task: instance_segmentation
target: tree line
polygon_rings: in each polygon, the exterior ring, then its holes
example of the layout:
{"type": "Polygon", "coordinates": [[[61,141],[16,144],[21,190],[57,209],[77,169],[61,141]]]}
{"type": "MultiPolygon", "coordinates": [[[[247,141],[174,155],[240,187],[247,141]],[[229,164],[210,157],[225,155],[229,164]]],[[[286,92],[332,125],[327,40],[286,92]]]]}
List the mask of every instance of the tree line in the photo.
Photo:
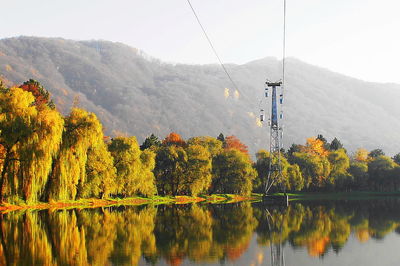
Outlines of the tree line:
{"type": "MultiPolygon", "coordinates": [[[[104,135],[102,126],[95,114],[74,106],[67,116],[63,116],[56,108],[47,90],[37,81],[30,80],[17,87],[6,87],[0,84],[0,199],[9,203],[26,202],[72,200],[83,198],[127,197],[137,195],[148,196],[157,195],[194,195],[213,193],[230,193],[248,195],[253,191],[262,192],[269,165],[270,156],[268,152],[261,150],[256,155],[256,162],[252,161],[247,148],[237,137],[220,134],[217,138],[205,136],[193,137],[185,141],[178,133],[171,133],[162,141],[152,134],[140,146],[135,137],[121,136],[110,138],[104,135]]],[[[377,190],[382,191],[397,190],[400,185],[397,180],[400,173],[400,154],[390,159],[380,150],[368,151],[360,149],[353,156],[349,156],[338,139],[334,139],[330,144],[321,136],[307,140],[305,145],[292,145],[289,150],[281,152],[282,170],[283,174],[281,180],[272,188],[277,191],[283,188],[290,191],[343,190],[377,190]]]]}

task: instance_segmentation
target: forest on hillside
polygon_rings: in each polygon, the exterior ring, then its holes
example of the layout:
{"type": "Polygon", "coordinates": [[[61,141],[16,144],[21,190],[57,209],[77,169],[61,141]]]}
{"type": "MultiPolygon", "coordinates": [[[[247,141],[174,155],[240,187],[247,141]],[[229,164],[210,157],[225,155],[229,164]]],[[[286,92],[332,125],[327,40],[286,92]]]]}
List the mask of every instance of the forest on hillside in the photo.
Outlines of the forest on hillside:
{"type": "MultiPolygon", "coordinates": [[[[102,123],[105,134],[115,136],[122,132],[128,135],[134,135],[140,143],[151,133],[163,138],[171,132],[177,132],[185,139],[195,136],[217,136],[221,131],[226,135],[235,135],[246,144],[253,155],[268,142],[268,129],[258,121],[260,109],[269,110],[263,94],[266,79],[279,80],[281,73],[281,62],[275,58],[268,57],[243,64],[225,64],[238,89],[237,93],[219,65],[203,65],[173,64],[154,59],[136,48],[120,43],[105,41],[76,41],[59,38],[21,37],[0,39],[0,78],[8,87],[18,85],[31,78],[39,80],[50,93],[57,108],[64,116],[68,116],[75,98],[79,97],[81,107],[97,116],[102,123]]],[[[366,82],[349,77],[291,58],[286,58],[287,72],[285,83],[284,130],[284,146],[288,147],[293,143],[303,143],[306,138],[320,134],[331,140],[336,136],[351,153],[361,147],[371,150],[379,147],[392,156],[400,151],[400,110],[397,105],[400,94],[400,85],[366,82]]]]}
{"type": "MultiPolygon", "coordinates": [[[[62,201],[86,198],[98,198],[164,195],[196,195],[214,193],[228,193],[249,195],[253,192],[262,192],[269,166],[270,154],[262,149],[256,155],[256,161],[252,161],[247,146],[234,136],[225,136],[221,133],[218,137],[200,136],[184,140],[179,134],[172,132],[161,141],[152,133],[140,146],[134,136],[121,136],[110,138],[104,135],[102,125],[95,114],[74,106],[68,115],[64,116],[58,111],[48,92],[38,81],[30,80],[17,87],[0,86],[0,167],[1,171],[0,190],[1,201],[11,203],[46,201],[62,201]]],[[[360,149],[350,156],[337,138],[329,142],[321,135],[314,138],[309,138],[304,145],[293,144],[287,151],[282,151],[281,156],[283,174],[281,180],[275,183],[273,190],[300,191],[352,191],[356,190],[395,191],[400,190],[400,153],[391,158],[379,149],[370,151],[360,149]]]]}

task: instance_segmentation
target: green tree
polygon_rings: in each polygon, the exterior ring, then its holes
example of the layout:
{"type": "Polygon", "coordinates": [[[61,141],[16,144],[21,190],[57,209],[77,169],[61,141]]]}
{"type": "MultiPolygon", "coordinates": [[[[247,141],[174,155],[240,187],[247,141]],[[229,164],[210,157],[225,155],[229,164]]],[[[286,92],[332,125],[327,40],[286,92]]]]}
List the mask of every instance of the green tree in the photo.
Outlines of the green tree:
{"type": "Polygon", "coordinates": [[[335,151],[341,149],[343,149],[343,144],[335,137],[330,144],[329,148],[331,151],[335,151]]]}
{"type": "Polygon", "coordinates": [[[366,190],[368,187],[368,167],[367,163],[363,162],[353,161],[355,162],[351,162],[350,166],[348,171],[353,178],[354,178],[354,183],[353,187],[358,190],[366,190]]]}
{"type": "Polygon", "coordinates": [[[375,149],[371,151],[370,150],[369,157],[374,158],[376,158],[380,156],[384,156],[385,154],[382,149],[375,149]]]}
{"type": "Polygon", "coordinates": [[[186,152],[184,148],[180,146],[174,145],[164,146],[160,147],[157,151],[156,160],[156,165],[154,170],[158,192],[162,195],[178,195],[182,193],[183,189],[183,183],[185,170],[187,163],[188,157],[186,152]]]}
{"type": "Polygon", "coordinates": [[[270,163],[270,155],[268,151],[264,150],[259,150],[256,154],[256,161],[254,164],[254,168],[255,168],[257,172],[257,176],[253,181],[253,191],[259,193],[263,193],[265,189],[266,180],[267,180],[270,163]]]}
{"type": "Polygon", "coordinates": [[[325,137],[321,134],[319,134],[316,139],[322,141],[323,143],[323,147],[327,150],[329,149],[330,145],[325,137]]]}
{"type": "Polygon", "coordinates": [[[389,179],[390,171],[394,169],[396,165],[391,158],[383,155],[382,155],[375,157],[371,157],[373,158],[368,164],[368,169],[369,179],[371,184],[374,188],[375,190],[382,191],[386,191],[391,190],[389,179]]]}
{"type": "Polygon", "coordinates": [[[305,182],[301,171],[299,166],[296,164],[292,165],[288,165],[290,166],[287,168],[287,175],[289,187],[288,185],[287,190],[296,191],[300,191],[304,188],[305,184],[305,182]]]}
{"type": "Polygon", "coordinates": [[[288,150],[287,152],[287,156],[290,163],[293,163],[293,154],[297,152],[301,152],[304,148],[304,146],[302,145],[296,144],[292,144],[288,150]]]}
{"type": "Polygon", "coordinates": [[[392,159],[393,159],[393,161],[399,165],[400,165],[400,153],[399,153],[395,155],[394,155],[392,159]]]}
{"type": "Polygon", "coordinates": [[[225,142],[225,138],[223,134],[221,133],[220,133],[217,138],[217,140],[218,140],[223,143],[225,142]]]}
{"type": "Polygon", "coordinates": [[[201,145],[193,144],[193,141],[185,147],[175,145],[165,146],[161,147],[157,152],[155,174],[159,193],[165,195],[196,195],[207,190],[211,183],[211,156],[208,148],[201,145]]]}
{"type": "Polygon", "coordinates": [[[150,135],[150,136],[146,138],[142,145],[141,144],[140,148],[142,151],[149,148],[154,147],[159,147],[161,145],[161,141],[158,138],[158,137],[153,134],[150,135]]]}
{"type": "Polygon", "coordinates": [[[336,184],[336,187],[341,188],[339,189],[349,190],[352,184],[352,176],[348,172],[350,165],[350,160],[344,149],[340,149],[329,152],[328,159],[330,163],[331,169],[329,178],[330,180],[329,184],[336,184]]]}
{"type": "Polygon", "coordinates": [[[188,155],[187,167],[185,173],[185,183],[187,183],[186,188],[188,194],[195,196],[203,192],[207,192],[207,191],[211,184],[211,178],[212,160],[209,152],[207,148],[200,145],[189,145],[187,148],[187,157],[188,155]]]}
{"type": "Polygon", "coordinates": [[[327,158],[312,154],[302,152],[298,153],[293,153],[293,163],[298,164],[301,170],[302,174],[305,181],[305,187],[315,189],[325,187],[329,182],[328,178],[330,173],[330,164],[327,158]]]}
{"type": "Polygon", "coordinates": [[[200,137],[195,137],[188,139],[187,143],[190,145],[200,145],[208,149],[209,152],[212,157],[216,156],[216,155],[222,151],[222,142],[212,137],[206,136],[198,136],[200,137]]]}
{"type": "MultiPolygon", "coordinates": [[[[280,191],[283,189],[288,190],[297,191],[301,190],[304,186],[304,180],[298,165],[290,165],[285,157],[282,156],[280,157],[282,174],[281,179],[276,181],[272,186],[272,190],[280,191]]],[[[265,183],[268,177],[271,156],[268,152],[264,150],[260,150],[256,155],[257,160],[254,166],[257,171],[258,175],[253,181],[254,191],[259,192],[264,192],[265,183]]],[[[277,163],[276,161],[272,163],[277,163]]]]}
{"type": "Polygon", "coordinates": [[[211,189],[211,192],[218,193],[232,193],[236,194],[249,195],[252,190],[252,182],[254,178],[256,178],[257,174],[256,170],[252,167],[252,163],[246,154],[240,151],[235,149],[225,150],[218,155],[213,159],[213,181],[211,189]]]}
{"type": "Polygon", "coordinates": [[[117,171],[117,184],[118,186],[117,193],[126,196],[132,196],[139,193],[148,196],[154,195],[156,191],[154,182],[155,182],[152,172],[154,165],[154,154],[149,150],[141,151],[135,137],[118,137],[113,139],[109,145],[109,150],[114,159],[114,165],[117,171]]]}

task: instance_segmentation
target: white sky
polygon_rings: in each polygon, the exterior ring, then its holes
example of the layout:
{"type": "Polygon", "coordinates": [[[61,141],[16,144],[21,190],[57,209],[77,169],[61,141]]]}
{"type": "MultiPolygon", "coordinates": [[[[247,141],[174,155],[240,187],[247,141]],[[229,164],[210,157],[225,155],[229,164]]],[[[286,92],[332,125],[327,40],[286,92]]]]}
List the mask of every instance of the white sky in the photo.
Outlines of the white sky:
{"type": "MultiPolygon", "coordinates": [[[[33,36],[56,37],[79,40],[98,39],[118,41],[143,50],[150,55],[169,62],[196,63],[213,63],[217,61],[202,33],[188,5],[186,0],[0,0],[1,11],[0,38],[24,35],[33,36]]],[[[400,83],[400,1],[396,0],[287,0],[287,54],[310,63],[365,80],[400,83]]],[[[282,37],[282,20],[283,0],[191,0],[192,3],[223,61],[239,64],[269,56],[281,57],[282,37]]]]}

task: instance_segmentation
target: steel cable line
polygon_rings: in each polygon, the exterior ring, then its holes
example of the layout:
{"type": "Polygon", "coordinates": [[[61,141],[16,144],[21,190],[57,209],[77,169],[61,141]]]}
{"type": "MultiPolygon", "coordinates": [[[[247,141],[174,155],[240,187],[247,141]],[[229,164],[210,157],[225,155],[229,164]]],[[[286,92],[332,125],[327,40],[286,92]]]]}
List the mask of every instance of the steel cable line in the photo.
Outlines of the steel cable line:
{"type": "Polygon", "coordinates": [[[235,89],[237,90],[240,95],[242,95],[236,84],[233,80],[219,56],[213,44],[201,22],[197,14],[190,1],[191,0],[187,0],[187,2],[189,5],[196,19],[204,34],[211,48],[218,60],[220,64],[227,76],[230,81],[235,89]]]}
{"type": "Polygon", "coordinates": [[[282,87],[285,88],[284,86],[285,80],[285,67],[286,49],[286,0],[284,0],[283,15],[283,42],[282,59],[282,87]]]}

